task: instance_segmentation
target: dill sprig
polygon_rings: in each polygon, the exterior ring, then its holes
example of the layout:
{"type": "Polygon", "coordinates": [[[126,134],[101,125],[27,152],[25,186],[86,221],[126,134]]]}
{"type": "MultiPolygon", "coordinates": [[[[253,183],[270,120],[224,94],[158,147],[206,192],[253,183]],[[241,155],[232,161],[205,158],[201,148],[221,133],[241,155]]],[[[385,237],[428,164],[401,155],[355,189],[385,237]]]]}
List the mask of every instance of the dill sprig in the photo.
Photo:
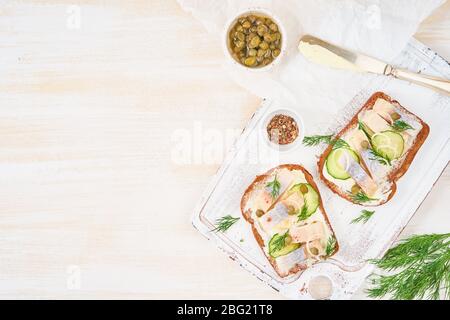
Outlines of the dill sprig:
{"type": "Polygon", "coordinates": [[[334,236],[330,236],[327,242],[327,244],[325,250],[325,252],[326,256],[330,256],[335,250],[336,244],[336,238],[334,236]]]}
{"type": "Polygon", "coordinates": [[[216,227],[212,230],[215,232],[222,232],[222,233],[226,231],[241,218],[237,217],[237,218],[230,216],[232,215],[226,215],[216,220],[216,227]]]}
{"type": "Polygon", "coordinates": [[[281,186],[279,181],[277,180],[277,176],[276,174],[273,181],[266,184],[266,188],[267,187],[271,188],[271,195],[274,199],[278,197],[279,195],[281,186]]]}
{"type": "Polygon", "coordinates": [[[298,222],[301,221],[305,220],[309,217],[308,212],[308,210],[306,200],[305,200],[304,204],[301,209],[298,215],[298,222]]]}
{"type": "Polygon", "coordinates": [[[387,165],[391,166],[391,160],[386,157],[384,157],[374,149],[370,149],[370,151],[369,151],[371,155],[370,160],[378,161],[379,163],[383,165],[387,165]]]}
{"type": "Polygon", "coordinates": [[[334,140],[330,143],[333,147],[333,149],[344,148],[342,147],[349,148],[350,148],[349,144],[344,140],[339,138],[340,139],[334,140]]]}
{"type": "Polygon", "coordinates": [[[364,224],[370,219],[375,212],[376,211],[362,210],[361,213],[361,215],[351,221],[351,224],[353,224],[361,222],[364,224]]]}
{"type": "Polygon", "coordinates": [[[366,195],[363,191],[359,191],[358,193],[354,194],[350,193],[350,194],[352,201],[360,204],[363,203],[375,200],[379,200],[377,199],[371,198],[366,195]]]}
{"type": "Polygon", "coordinates": [[[306,146],[316,146],[322,143],[330,144],[334,135],[332,134],[330,135],[319,135],[309,136],[305,136],[303,140],[303,144],[306,146]]]}
{"type": "Polygon", "coordinates": [[[400,269],[401,271],[395,274],[387,275],[374,274],[371,276],[372,282],[372,287],[367,291],[369,296],[373,298],[380,298],[388,295],[395,299],[409,300],[416,299],[439,299],[442,291],[443,299],[450,299],[450,233],[441,234],[415,235],[403,240],[397,245],[387,251],[383,258],[369,261],[387,273],[400,269]]]}
{"type": "Polygon", "coordinates": [[[278,233],[273,236],[275,238],[272,244],[271,249],[271,253],[282,250],[286,245],[286,239],[288,235],[289,230],[287,230],[283,235],[279,235],[278,233]]]}
{"type": "Polygon", "coordinates": [[[393,129],[399,132],[406,131],[404,130],[413,129],[411,130],[415,129],[410,125],[404,121],[402,120],[396,120],[391,126],[393,129]]]}

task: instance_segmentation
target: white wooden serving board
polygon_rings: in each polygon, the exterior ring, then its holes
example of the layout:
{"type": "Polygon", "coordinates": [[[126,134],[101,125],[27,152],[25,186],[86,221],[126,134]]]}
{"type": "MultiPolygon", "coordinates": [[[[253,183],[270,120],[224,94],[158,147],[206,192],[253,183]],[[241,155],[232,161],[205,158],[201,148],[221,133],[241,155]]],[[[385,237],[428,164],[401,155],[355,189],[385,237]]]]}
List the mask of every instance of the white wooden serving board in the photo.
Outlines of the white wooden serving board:
{"type": "MultiPolygon", "coordinates": [[[[397,183],[397,191],[391,201],[374,209],[377,213],[365,224],[350,224],[351,220],[358,216],[363,207],[349,203],[331,192],[319,179],[317,173],[317,156],[321,154],[323,148],[309,148],[301,146],[290,151],[278,153],[267,144],[264,138],[264,123],[268,114],[279,109],[288,109],[298,112],[295,106],[281,105],[274,101],[264,101],[252,118],[237,141],[204,194],[193,216],[193,224],[204,236],[213,241],[228,255],[245,269],[287,297],[295,299],[311,299],[308,288],[309,280],[320,275],[327,276],[333,284],[332,299],[348,299],[362,284],[366,277],[372,273],[373,267],[366,259],[381,257],[392,244],[423,201],[446,166],[450,158],[450,98],[420,87],[398,80],[381,76],[376,78],[347,105],[343,107],[333,126],[327,130],[317,128],[316,134],[338,131],[374,92],[379,91],[385,92],[428,123],[431,130],[428,138],[416,156],[408,171],[397,183]],[[276,274],[254,238],[249,224],[242,218],[224,234],[212,232],[216,220],[225,215],[241,217],[240,200],[244,191],[256,176],[279,164],[285,163],[301,164],[313,175],[322,195],[324,206],[337,237],[341,250],[332,258],[314,265],[299,275],[283,279],[276,274]]],[[[414,71],[446,78],[450,78],[450,64],[413,38],[395,64],[401,67],[414,71]]]]}

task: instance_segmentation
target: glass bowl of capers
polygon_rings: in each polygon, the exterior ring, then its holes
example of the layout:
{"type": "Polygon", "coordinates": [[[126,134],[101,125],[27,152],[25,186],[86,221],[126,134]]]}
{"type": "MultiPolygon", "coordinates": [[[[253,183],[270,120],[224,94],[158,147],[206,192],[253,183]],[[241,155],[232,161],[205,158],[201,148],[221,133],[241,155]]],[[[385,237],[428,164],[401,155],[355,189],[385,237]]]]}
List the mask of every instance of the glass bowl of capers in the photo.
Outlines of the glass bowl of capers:
{"type": "Polygon", "coordinates": [[[283,40],[283,31],[280,23],[275,17],[264,10],[259,9],[248,10],[240,14],[227,25],[225,39],[226,37],[226,50],[229,57],[231,57],[232,61],[248,69],[257,70],[265,70],[275,64],[281,57],[284,51],[285,38],[283,40]]]}

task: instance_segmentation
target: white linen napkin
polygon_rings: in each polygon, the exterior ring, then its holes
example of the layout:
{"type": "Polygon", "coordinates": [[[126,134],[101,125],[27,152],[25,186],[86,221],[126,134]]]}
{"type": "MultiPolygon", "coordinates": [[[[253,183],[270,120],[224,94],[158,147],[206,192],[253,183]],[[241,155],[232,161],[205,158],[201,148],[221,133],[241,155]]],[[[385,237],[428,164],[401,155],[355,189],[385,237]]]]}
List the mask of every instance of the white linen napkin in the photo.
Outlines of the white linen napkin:
{"type": "Polygon", "coordinates": [[[285,104],[293,106],[301,113],[306,122],[316,125],[324,121],[324,114],[332,115],[342,108],[361,90],[367,85],[374,75],[334,69],[315,64],[306,60],[296,49],[302,35],[310,34],[340,46],[390,62],[400,53],[415,32],[419,24],[436,8],[446,1],[444,0],[263,0],[178,0],[182,7],[202,22],[208,31],[216,35],[218,45],[223,45],[225,33],[226,24],[238,14],[249,8],[263,8],[276,15],[285,29],[283,39],[287,45],[286,53],[275,67],[268,71],[258,72],[243,69],[237,66],[224,56],[224,66],[232,79],[258,96],[278,100],[285,104]]]}

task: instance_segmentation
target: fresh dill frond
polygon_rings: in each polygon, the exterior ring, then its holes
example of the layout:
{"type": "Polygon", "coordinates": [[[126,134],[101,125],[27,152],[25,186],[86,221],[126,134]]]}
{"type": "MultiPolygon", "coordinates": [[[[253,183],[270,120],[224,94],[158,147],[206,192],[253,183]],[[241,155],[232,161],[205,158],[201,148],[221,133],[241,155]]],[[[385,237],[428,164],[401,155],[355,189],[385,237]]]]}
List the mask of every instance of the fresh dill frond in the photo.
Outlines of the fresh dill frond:
{"type": "Polygon", "coordinates": [[[358,193],[354,194],[350,193],[351,198],[353,201],[354,202],[359,203],[363,203],[375,200],[377,200],[378,199],[371,198],[366,195],[363,191],[359,191],[358,193]]]}
{"type": "Polygon", "coordinates": [[[298,215],[298,222],[301,221],[305,220],[309,217],[308,213],[308,209],[307,205],[306,200],[305,200],[304,204],[301,209],[299,214],[298,215]]]}
{"type": "Polygon", "coordinates": [[[383,165],[387,165],[391,166],[392,165],[390,160],[386,157],[384,157],[374,149],[370,149],[370,152],[369,150],[371,157],[368,159],[372,160],[377,161],[381,164],[383,165]]]}
{"type": "Polygon", "coordinates": [[[330,236],[327,242],[327,244],[325,250],[325,252],[326,256],[330,256],[335,250],[336,244],[336,238],[334,236],[330,236]]]}
{"type": "Polygon", "coordinates": [[[281,186],[279,181],[277,180],[277,176],[276,174],[273,181],[266,184],[266,188],[267,187],[271,188],[271,195],[274,199],[278,197],[279,195],[281,186]]]}
{"type": "Polygon", "coordinates": [[[342,147],[349,148],[350,148],[349,144],[344,140],[339,138],[340,139],[334,140],[330,143],[333,147],[333,149],[344,148],[342,147]]]}
{"type": "Polygon", "coordinates": [[[222,232],[222,233],[226,231],[241,218],[237,217],[237,218],[230,216],[232,215],[227,215],[223,217],[222,217],[217,220],[216,221],[216,227],[212,230],[215,232],[222,232]]]}
{"type": "Polygon", "coordinates": [[[397,120],[392,124],[391,128],[399,132],[401,132],[410,129],[414,130],[414,128],[410,125],[404,121],[402,120],[397,120]]]}
{"type": "Polygon", "coordinates": [[[302,143],[306,146],[316,146],[322,143],[330,144],[332,142],[333,134],[329,135],[319,135],[309,136],[305,136],[302,143]]]}
{"type": "Polygon", "coordinates": [[[388,250],[384,256],[380,259],[374,259],[369,261],[383,271],[391,274],[386,275],[374,274],[370,277],[373,286],[367,290],[369,297],[376,298],[380,298],[387,295],[396,300],[429,299],[450,299],[450,233],[441,234],[415,235],[403,240],[396,246],[388,250]],[[398,270],[399,272],[392,274],[392,272],[398,270]]]}
{"type": "Polygon", "coordinates": [[[271,253],[282,250],[286,245],[286,239],[288,235],[289,230],[287,230],[283,235],[279,235],[278,233],[273,236],[275,238],[272,243],[271,249],[271,253]]]}
{"type": "Polygon", "coordinates": [[[376,211],[362,210],[361,213],[361,215],[351,221],[351,224],[353,224],[361,222],[364,224],[370,219],[375,212],[376,211]]]}

